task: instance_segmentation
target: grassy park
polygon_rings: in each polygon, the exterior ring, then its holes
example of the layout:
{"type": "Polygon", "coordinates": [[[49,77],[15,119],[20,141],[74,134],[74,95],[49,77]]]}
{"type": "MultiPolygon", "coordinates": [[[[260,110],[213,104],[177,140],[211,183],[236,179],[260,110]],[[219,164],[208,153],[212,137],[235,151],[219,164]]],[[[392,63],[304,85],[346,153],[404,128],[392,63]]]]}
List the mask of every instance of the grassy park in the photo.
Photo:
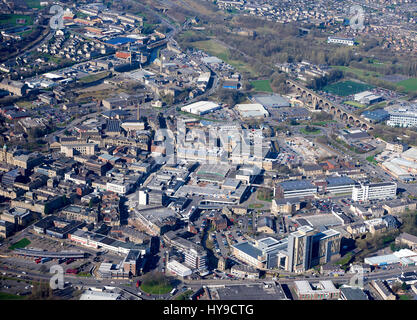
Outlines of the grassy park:
{"type": "Polygon", "coordinates": [[[41,0],[25,0],[26,5],[31,8],[39,8],[37,9],[41,8],[40,1],[41,0]]]}
{"type": "Polygon", "coordinates": [[[378,164],[378,162],[376,161],[374,156],[369,156],[365,158],[367,159],[366,160],[371,163],[376,164],[378,164]]]}
{"type": "Polygon", "coordinates": [[[7,293],[3,292],[0,292],[0,300],[20,300],[25,299],[25,297],[17,295],[7,293]]]}
{"type": "Polygon", "coordinates": [[[217,42],[213,40],[206,40],[202,41],[196,41],[191,43],[192,46],[218,58],[231,65],[241,72],[247,72],[256,78],[257,74],[250,65],[238,60],[234,60],[230,57],[230,53],[228,48],[217,42]]]}
{"type": "Polygon", "coordinates": [[[109,71],[106,71],[98,73],[90,75],[89,75],[78,80],[79,83],[86,84],[93,83],[97,81],[101,80],[107,77],[107,76],[112,73],[109,71]]]}
{"type": "Polygon", "coordinates": [[[337,265],[343,266],[347,266],[350,262],[353,257],[353,254],[350,252],[349,252],[336,262],[337,265]]]}
{"type": "Polygon", "coordinates": [[[273,191],[269,189],[265,188],[258,190],[257,194],[257,198],[258,200],[271,202],[273,198],[273,191]]]}
{"type": "Polygon", "coordinates": [[[270,80],[253,80],[255,81],[250,81],[250,85],[254,88],[255,91],[262,92],[273,92],[273,91],[270,84],[270,80]]]}
{"type": "Polygon", "coordinates": [[[367,107],[365,105],[355,101],[346,101],[343,103],[349,105],[360,108],[363,108],[367,107]]]}
{"type": "Polygon", "coordinates": [[[253,203],[249,205],[249,208],[252,209],[260,209],[264,207],[264,205],[262,204],[257,203],[253,203]]]}
{"type": "Polygon", "coordinates": [[[381,77],[381,74],[377,72],[371,71],[365,69],[361,69],[347,66],[331,66],[333,67],[340,70],[345,72],[349,72],[355,75],[364,79],[374,78],[378,78],[381,77]]]}
{"type": "Polygon", "coordinates": [[[175,300],[190,300],[188,299],[192,296],[193,292],[192,290],[188,290],[184,292],[175,298],[175,300]]]}
{"type": "Polygon", "coordinates": [[[360,83],[359,82],[349,81],[351,80],[347,81],[340,82],[325,86],[323,89],[326,92],[340,96],[347,96],[371,89],[373,87],[369,85],[360,83]]]}
{"type": "Polygon", "coordinates": [[[13,14],[0,14],[0,24],[2,25],[21,26],[27,25],[31,25],[33,21],[33,18],[27,15],[13,14]],[[18,23],[19,18],[20,19],[25,19],[25,22],[23,23],[18,23]]]}
{"type": "Polygon", "coordinates": [[[396,85],[404,87],[407,92],[417,91],[417,78],[409,78],[411,79],[404,80],[396,83],[396,85]]]}
{"type": "Polygon", "coordinates": [[[322,131],[318,128],[307,126],[303,128],[300,128],[300,132],[302,132],[304,134],[308,135],[317,134],[321,132],[322,131]]]}
{"type": "MultiPolygon", "coordinates": [[[[371,82],[376,80],[383,81],[383,74],[373,71],[346,66],[333,66],[333,68],[355,75],[360,81],[375,83],[371,82]]],[[[399,90],[409,93],[417,90],[417,78],[412,78],[404,80],[395,83],[394,86],[399,90]]],[[[364,91],[369,89],[364,89],[364,91]]]]}
{"type": "Polygon", "coordinates": [[[145,292],[151,294],[165,294],[169,293],[172,289],[173,288],[169,279],[169,278],[165,277],[162,273],[154,272],[150,272],[145,275],[141,285],[140,288],[145,292]]]}
{"type": "Polygon", "coordinates": [[[334,120],[328,120],[324,121],[320,121],[312,122],[311,125],[318,126],[326,126],[331,123],[335,123],[338,121],[334,120]]]}
{"type": "Polygon", "coordinates": [[[13,250],[23,248],[27,246],[32,242],[26,238],[24,238],[19,241],[13,244],[13,245],[9,247],[9,250],[13,250]]]}

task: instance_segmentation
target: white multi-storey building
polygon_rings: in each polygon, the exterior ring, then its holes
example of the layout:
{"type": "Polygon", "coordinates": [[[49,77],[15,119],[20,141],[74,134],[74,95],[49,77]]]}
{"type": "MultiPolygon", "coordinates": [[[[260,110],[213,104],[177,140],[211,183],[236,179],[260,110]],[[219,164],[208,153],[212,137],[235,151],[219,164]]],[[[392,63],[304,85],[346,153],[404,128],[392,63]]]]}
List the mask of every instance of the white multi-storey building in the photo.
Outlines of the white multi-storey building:
{"type": "Polygon", "coordinates": [[[352,193],[352,199],[355,201],[382,200],[385,199],[394,199],[396,196],[397,184],[393,182],[385,182],[387,183],[363,184],[354,187],[352,193]]]}
{"type": "Polygon", "coordinates": [[[185,277],[191,275],[192,273],[191,269],[182,264],[175,260],[172,260],[167,263],[167,270],[174,274],[179,275],[177,276],[185,277]]]}
{"type": "Polygon", "coordinates": [[[123,195],[129,192],[132,188],[133,187],[131,183],[123,181],[120,181],[114,180],[111,182],[107,182],[106,185],[106,189],[107,191],[111,191],[119,194],[123,194],[123,195]]]}
{"type": "Polygon", "coordinates": [[[389,111],[390,118],[387,122],[387,125],[395,127],[412,127],[417,126],[417,105],[415,105],[415,106],[407,108],[400,108],[395,110],[389,111]]]}
{"type": "Polygon", "coordinates": [[[139,205],[148,205],[149,200],[148,195],[145,191],[141,190],[140,190],[138,195],[139,201],[139,205]]]}
{"type": "Polygon", "coordinates": [[[184,251],[185,264],[191,268],[191,269],[199,271],[206,270],[207,268],[207,263],[208,261],[206,252],[200,248],[189,248],[191,249],[184,251]]]}
{"type": "Polygon", "coordinates": [[[347,38],[333,37],[329,36],[327,42],[329,43],[342,44],[350,46],[353,46],[355,43],[355,39],[351,38],[347,38]]]}

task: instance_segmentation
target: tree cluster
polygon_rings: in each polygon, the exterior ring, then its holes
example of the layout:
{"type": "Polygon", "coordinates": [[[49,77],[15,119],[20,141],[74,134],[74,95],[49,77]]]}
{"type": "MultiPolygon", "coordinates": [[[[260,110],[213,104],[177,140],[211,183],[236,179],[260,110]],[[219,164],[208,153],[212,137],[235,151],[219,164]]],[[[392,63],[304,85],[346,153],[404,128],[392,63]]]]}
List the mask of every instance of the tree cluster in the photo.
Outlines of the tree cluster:
{"type": "Polygon", "coordinates": [[[246,95],[239,91],[230,89],[226,89],[222,88],[217,93],[217,95],[218,99],[224,103],[228,104],[230,106],[241,103],[246,99],[246,95]]]}
{"type": "Polygon", "coordinates": [[[319,90],[323,88],[327,85],[331,83],[335,82],[343,78],[343,72],[339,70],[331,70],[328,75],[326,75],[322,77],[312,79],[307,85],[310,88],[314,90],[319,90]]]}

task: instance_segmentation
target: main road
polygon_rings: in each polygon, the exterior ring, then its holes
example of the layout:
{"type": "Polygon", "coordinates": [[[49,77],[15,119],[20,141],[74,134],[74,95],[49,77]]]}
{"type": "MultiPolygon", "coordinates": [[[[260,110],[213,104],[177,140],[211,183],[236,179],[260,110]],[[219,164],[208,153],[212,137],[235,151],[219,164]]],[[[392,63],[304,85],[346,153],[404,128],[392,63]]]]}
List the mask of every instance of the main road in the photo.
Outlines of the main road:
{"type": "MultiPolygon", "coordinates": [[[[242,280],[222,279],[211,280],[213,279],[191,280],[183,280],[184,284],[194,287],[200,287],[204,285],[208,286],[211,285],[236,285],[259,284],[272,281],[272,279],[265,278],[267,279],[260,279],[252,280],[246,279],[242,280]]],[[[345,275],[334,277],[336,276],[320,276],[316,277],[312,276],[296,276],[291,279],[287,278],[280,278],[275,280],[281,284],[290,284],[296,281],[300,281],[304,280],[312,282],[316,282],[326,280],[331,280],[337,283],[343,283],[345,284],[350,282],[355,274],[345,274],[345,275]]],[[[380,270],[369,273],[364,274],[364,282],[368,282],[372,280],[382,280],[395,279],[399,276],[404,272],[416,271],[417,266],[407,266],[407,267],[391,269],[389,270],[380,270]]]]}
{"type": "MultiPolygon", "coordinates": [[[[75,276],[65,275],[65,281],[70,282],[73,286],[92,287],[102,286],[127,287],[131,287],[133,280],[125,279],[127,280],[86,278],[82,278],[75,276]]],[[[182,280],[182,285],[186,285],[195,289],[203,286],[216,285],[236,285],[259,284],[272,281],[274,281],[270,278],[252,280],[246,279],[218,279],[182,280]]],[[[341,276],[306,276],[300,275],[289,278],[280,278],[275,280],[281,284],[291,284],[295,281],[299,281],[303,280],[316,282],[324,280],[331,280],[337,283],[341,283],[346,284],[350,283],[355,274],[346,274],[341,276]]],[[[386,270],[379,270],[364,274],[364,281],[368,282],[372,280],[382,280],[395,279],[404,272],[416,271],[417,267],[415,266],[407,266],[403,267],[399,267],[386,270]]],[[[22,276],[23,272],[7,270],[8,276],[21,276],[19,277],[28,280],[37,280],[50,281],[52,274],[31,272],[27,272],[22,276]]]]}

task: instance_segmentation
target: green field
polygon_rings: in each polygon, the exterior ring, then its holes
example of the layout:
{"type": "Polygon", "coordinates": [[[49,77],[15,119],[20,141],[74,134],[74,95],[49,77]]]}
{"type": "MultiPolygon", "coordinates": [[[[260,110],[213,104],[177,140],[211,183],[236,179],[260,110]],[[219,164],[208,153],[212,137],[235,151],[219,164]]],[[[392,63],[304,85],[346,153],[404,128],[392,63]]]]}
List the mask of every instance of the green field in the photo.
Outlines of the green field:
{"type": "Polygon", "coordinates": [[[305,128],[300,128],[300,132],[304,133],[302,134],[310,135],[317,134],[321,132],[321,130],[317,128],[315,128],[308,130],[304,127],[305,128]]]}
{"type": "Polygon", "coordinates": [[[151,294],[165,294],[169,293],[172,289],[173,287],[170,282],[170,280],[161,273],[148,273],[144,278],[141,286],[139,287],[145,292],[151,294]]]}
{"type": "Polygon", "coordinates": [[[103,72],[102,72],[86,76],[86,77],[81,78],[78,82],[84,84],[92,83],[105,78],[112,72],[108,71],[105,71],[103,72]]]}
{"type": "Polygon", "coordinates": [[[12,294],[1,292],[0,293],[0,300],[20,300],[25,299],[25,297],[12,294]]]}
{"type": "Polygon", "coordinates": [[[255,81],[250,81],[251,86],[256,90],[254,91],[263,92],[273,92],[273,91],[270,84],[270,80],[253,80],[255,81]]]}
{"type": "Polygon", "coordinates": [[[175,300],[190,300],[188,299],[192,296],[193,292],[192,290],[188,290],[186,291],[175,298],[175,300]]]}
{"type": "Polygon", "coordinates": [[[354,74],[364,80],[365,80],[368,78],[377,78],[381,77],[381,74],[377,72],[361,69],[352,67],[344,66],[332,66],[332,68],[338,69],[345,72],[350,72],[354,74]]]}
{"type": "Polygon", "coordinates": [[[17,26],[32,25],[33,21],[33,18],[27,15],[11,14],[1,14],[0,17],[0,23],[1,25],[5,25],[9,24],[13,26],[17,26]],[[25,23],[21,24],[18,24],[17,21],[19,19],[25,19],[25,23]]]}
{"type": "Polygon", "coordinates": [[[371,89],[374,87],[372,86],[352,81],[342,81],[344,82],[339,82],[334,84],[328,85],[323,88],[323,91],[340,96],[348,96],[354,94],[371,89]]]}
{"type": "Polygon", "coordinates": [[[143,284],[140,288],[145,292],[151,294],[166,294],[168,293],[172,290],[172,286],[168,284],[163,284],[147,285],[143,284]]]}
{"type": "Polygon", "coordinates": [[[324,120],[326,121],[322,121],[312,122],[311,125],[320,126],[325,126],[329,124],[330,123],[335,123],[338,121],[334,120],[324,120]]]}
{"type": "Polygon", "coordinates": [[[377,164],[379,163],[375,160],[374,156],[369,156],[365,158],[367,159],[366,160],[370,162],[370,163],[377,164]]]}
{"type": "Polygon", "coordinates": [[[349,252],[340,259],[338,261],[337,260],[335,264],[343,266],[348,264],[349,263],[353,256],[351,252],[349,252]]]}
{"type": "Polygon", "coordinates": [[[29,35],[33,32],[33,30],[31,27],[30,29],[22,32],[18,33],[21,37],[25,37],[29,35]]]}
{"type": "Polygon", "coordinates": [[[40,4],[40,0],[25,0],[26,5],[31,8],[39,8],[37,9],[41,8],[40,4]]]}
{"type": "Polygon", "coordinates": [[[254,77],[258,76],[250,65],[237,60],[232,60],[230,57],[230,53],[228,48],[217,42],[213,40],[205,40],[203,41],[196,41],[191,43],[192,46],[196,48],[204,51],[212,55],[217,57],[227,63],[231,65],[241,72],[246,72],[250,73],[254,77]]]}
{"type": "Polygon", "coordinates": [[[9,250],[11,250],[23,248],[27,246],[32,242],[26,238],[24,238],[19,241],[13,244],[13,245],[9,247],[9,250]]]}
{"type": "Polygon", "coordinates": [[[262,204],[250,204],[249,207],[251,209],[259,209],[264,207],[264,205],[262,204]]]}
{"type": "Polygon", "coordinates": [[[401,86],[404,87],[407,92],[417,91],[417,78],[409,78],[411,79],[404,80],[396,83],[397,86],[401,86]]]}
{"type": "MultiPolygon", "coordinates": [[[[395,83],[391,83],[387,81],[383,81],[383,74],[373,71],[357,68],[345,66],[333,66],[331,67],[348,73],[354,74],[360,81],[368,82],[372,83],[372,81],[378,80],[382,83],[385,83],[390,85],[387,89],[393,89],[389,87],[395,86],[393,87],[397,90],[404,88],[404,92],[408,93],[410,92],[417,91],[417,78],[413,78],[401,81],[395,83]]],[[[379,63],[377,64],[375,63],[373,65],[382,66],[384,65],[379,63]]],[[[380,85],[384,86],[383,84],[380,85]]]]}
{"type": "Polygon", "coordinates": [[[359,103],[355,101],[345,101],[344,104],[345,104],[353,106],[360,108],[364,108],[367,107],[363,104],[359,103]]]}
{"type": "Polygon", "coordinates": [[[42,53],[37,55],[40,57],[45,58],[48,62],[52,62],[58,64],[59,64],[66,59],[65,58],[57,57],[59,56],[51,55],[46,53],[42,53]]]}
{"type": "Polygon", "coordinates": [[[272,202],[273,197],[273,193],[272,190],[266,189],[261,189],[257,191],[257,199],[263,201],[272,202]]]}
{"type": "Polygon", "coordinates": [[[78,273],[77,276],[82,277],[92,277],[92,275],[88,272],[80,272],[82,273],[78,273]]]}

